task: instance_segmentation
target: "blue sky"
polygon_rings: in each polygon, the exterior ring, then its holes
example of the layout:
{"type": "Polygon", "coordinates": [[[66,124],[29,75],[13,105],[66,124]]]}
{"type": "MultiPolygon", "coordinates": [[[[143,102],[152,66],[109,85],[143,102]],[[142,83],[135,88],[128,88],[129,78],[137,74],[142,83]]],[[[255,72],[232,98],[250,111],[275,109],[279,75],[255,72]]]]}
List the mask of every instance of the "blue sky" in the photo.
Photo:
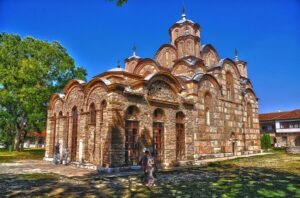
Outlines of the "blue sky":
{"type": "Polygon", "coordinates": [[[132,46],[137,45],[137,54],[142,57],[154,57],[155,51],[164,43],[169,43],[168,28],[179,19],[183,3],[186,8],[188,18],[200,24],[201,28],[201,43],[212,43],[222,58],[228,57],[233,59],[235,47],[239,52],[239,58],[248,62],[248,72],[259,100],[260,112],[267,112],[281,110],[290,110],[300,107],[300,0],[294,0],[212,0],[208,1],[200,0],[186,0],[182,1],[168,0],[128,0],[127,4],[120,8],[107,0],[92,0],[86,1],[78,0],[0,0],[0,32],[16,33],[25,36],[29,35],[39,39],[50,41],[56,40],[66,47],[70,55],[75,59],[76,65],[85,67],[88,72],[88,81],[97,74],[116,66],[119,59],[123,65],[123,60],[132,54],[132,46]]]}

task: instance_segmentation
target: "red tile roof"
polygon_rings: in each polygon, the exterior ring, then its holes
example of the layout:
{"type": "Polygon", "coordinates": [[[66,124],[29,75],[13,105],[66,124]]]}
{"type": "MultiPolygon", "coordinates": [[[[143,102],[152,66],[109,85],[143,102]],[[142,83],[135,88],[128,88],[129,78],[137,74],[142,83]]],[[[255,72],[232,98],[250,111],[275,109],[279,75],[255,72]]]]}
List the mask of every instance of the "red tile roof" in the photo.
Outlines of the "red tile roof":
{"type": "Polygon", "coordinates": [[[281,120],[296,119],[300,119],[300,109],[296,109],[296,110],[284,112],[275,112],[271,113],[259,114],[259,120],[262,121],[268,121],[281,120]]]}
{"type": "Polygon", "coordinates": [[[31,132],[26,136],[31,137],[40,137],[45,138],[46,136],[46,132],[44,131],[42,132],[31,132]]]}

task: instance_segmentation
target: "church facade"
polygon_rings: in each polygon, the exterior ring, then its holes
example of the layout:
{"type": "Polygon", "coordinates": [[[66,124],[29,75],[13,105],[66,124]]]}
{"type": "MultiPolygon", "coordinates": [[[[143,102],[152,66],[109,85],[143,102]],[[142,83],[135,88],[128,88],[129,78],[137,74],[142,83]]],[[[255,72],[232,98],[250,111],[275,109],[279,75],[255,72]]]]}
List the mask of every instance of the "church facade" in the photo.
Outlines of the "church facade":
{"type": "Polygon", "coordinates": [[[184,12],[181,19],[169,28],[170,43],[162,45],[156,52],[154,58],[140,58],[134,51],[133,55],[125,60],[125,68],[114,68],[98,75],[88,82],[77,80],[70,81],[64,89],[63,94],[54,94],[49,103],[47,123],[46,158],[53,158],[55,144],[60,143],[62,149],[69,148],[71,161],[86,162],[99,166],[114,167],[136,165],[146,148],[154,155],[158,163],[164,166],[169,166],[194,162],[201,159],[237,155],[245,155],[260,152],[260,136],[258,114],[258,101],[250,81],[247,75],[247,66],[245,62],[237,58],[233,60],[229,58],[221,59],[216,50],[211,44],[201,44],[201,33],[199,24],[187,19],[184,12]]]}

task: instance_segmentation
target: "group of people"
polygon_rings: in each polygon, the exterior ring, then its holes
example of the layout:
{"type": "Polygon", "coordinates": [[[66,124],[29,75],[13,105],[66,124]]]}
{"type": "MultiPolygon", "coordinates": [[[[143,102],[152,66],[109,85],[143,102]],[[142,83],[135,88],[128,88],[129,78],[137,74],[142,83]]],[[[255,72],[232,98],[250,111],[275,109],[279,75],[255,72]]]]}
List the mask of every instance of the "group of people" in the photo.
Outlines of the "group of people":
{"type": "Polygon", "coordinates": [[[67,148],[64,149],[62,155],[61,155],[60,151],[61,147],[60,149],[60,143],[57,143],[55,147],[55,151],[53,160],[54,164],[63,164],[67,165],[69,162],[69,149],[67,148]]]}
{"type": "Polygon", "coordinates": [[[156,173],[157,169],[154,158],[152,157],[150,152],[147,150],[146,150],[144,155],[140,163],[142,167],[142,169],[144,173],[141,179],[144,184],[149,187],[154,186],[155,184],[156,173]]]}

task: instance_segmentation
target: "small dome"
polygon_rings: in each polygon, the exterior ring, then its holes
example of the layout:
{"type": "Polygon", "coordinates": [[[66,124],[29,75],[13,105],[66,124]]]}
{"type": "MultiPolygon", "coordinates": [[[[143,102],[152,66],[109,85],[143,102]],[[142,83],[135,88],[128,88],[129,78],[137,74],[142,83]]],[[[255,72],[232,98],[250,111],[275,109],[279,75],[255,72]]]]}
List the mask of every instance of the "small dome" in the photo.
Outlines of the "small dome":
{"type": "Polygon", "coordinates": [[[120,68],[116,67],[118,68],[113,68],[107,71],[111,71],[109,72],[114,71],[122,71],[126,72],[128,71],[123,68],[120,68]]]}
{"type": "Polygon", "coordinates": [[[195,23],[191,20],[184,18],[182,18],[182,19],[176,22],[176,24],[180,24],[185,22],[189,22],[194,24],[195,23]]]}

